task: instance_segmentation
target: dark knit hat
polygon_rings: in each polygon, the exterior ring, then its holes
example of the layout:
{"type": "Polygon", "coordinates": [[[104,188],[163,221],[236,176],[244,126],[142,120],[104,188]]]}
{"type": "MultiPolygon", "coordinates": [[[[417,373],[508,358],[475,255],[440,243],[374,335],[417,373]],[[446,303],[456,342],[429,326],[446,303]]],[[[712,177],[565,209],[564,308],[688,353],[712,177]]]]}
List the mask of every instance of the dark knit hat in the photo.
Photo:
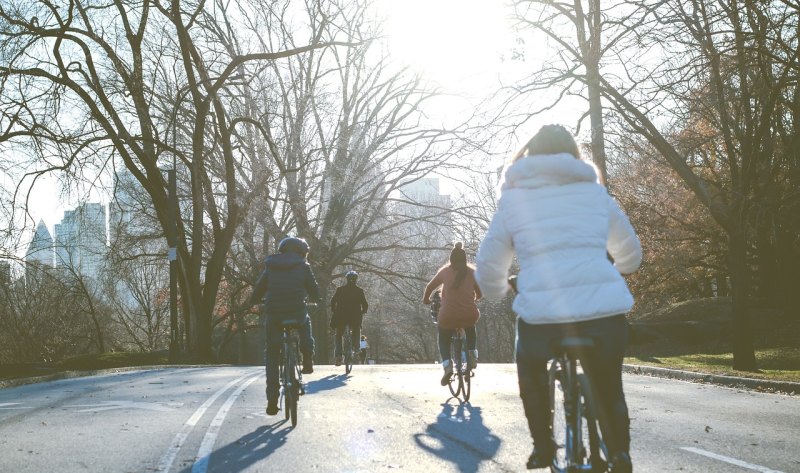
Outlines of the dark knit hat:
{"type": "Polygon", "coordinates": [[[466,265],[467,258],[466,253],[461,242],[456,242],[453,249],[450,254],[450,264],[456,266],[462,266],[466,265]]]}

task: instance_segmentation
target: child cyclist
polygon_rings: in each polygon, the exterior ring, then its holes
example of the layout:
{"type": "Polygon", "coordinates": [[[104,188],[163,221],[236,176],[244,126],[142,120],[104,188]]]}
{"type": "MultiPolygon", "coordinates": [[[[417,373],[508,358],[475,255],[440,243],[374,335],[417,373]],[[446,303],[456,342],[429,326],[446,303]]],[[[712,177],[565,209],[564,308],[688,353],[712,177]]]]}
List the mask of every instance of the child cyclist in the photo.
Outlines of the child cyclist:
{"type": "Polygon", "coordinates": [[[502,297],[508,289],[508,271],[516,252],[520,268],[513,308],[518,316],[516,350],[520,394],[535,448],[527,463],[528,469],[548,467],[555,447],[550,428],[546,364],[554,355],[549,348],[551,340],[568,335],[592,337],[599,341],[599,347],[584,367],[596,383],[601,406],[607,413],[617,444],[611,454],[611,472],[631,472],[629,416],[623,392],[621,372],[623,356],[629,339],[625,314],[633,306],[633,298],[622,275],[636,271],[641,262],[642,254],[640,243],[626,216],[601,183],[595,167],[581,159],[577,144],[571,134],[561,125],[546,125],[516,155],[504,171],[497,208],[477,255],[477,280],[486,297],[502,297]]]}
{"type": "Polygon", "coordinates": [[[306,301],[320,302],[320,298],[318,286],[310,266],[306,259],[309,252],[309,246],[302,238],[288,237],[280,241],[278,253],[265,258],[265,266],[254,287],[250,300],[250,306],[262,303],[262,313],[265,317],[266,339],[266,379],[267,415],[275,415],[278,411],[279,383],[278,369],[282,343],[283,321],[294,319],[299,326],[300,336],[300,348],[303,358],[302,374],[313,373],[314,340],[311,329],[311,322],[307,312],[306,301]]]}

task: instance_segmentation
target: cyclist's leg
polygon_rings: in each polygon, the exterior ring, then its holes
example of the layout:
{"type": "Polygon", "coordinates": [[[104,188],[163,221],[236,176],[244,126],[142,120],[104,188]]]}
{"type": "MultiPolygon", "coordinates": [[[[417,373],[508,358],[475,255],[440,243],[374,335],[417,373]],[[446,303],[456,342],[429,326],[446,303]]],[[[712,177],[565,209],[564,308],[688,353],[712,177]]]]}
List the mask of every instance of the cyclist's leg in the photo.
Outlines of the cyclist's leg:
{"type": "Polygon", "coordinates": [[[306,374],[313,372],[313,360],[315,349],[315,341],[313,337],[310,317],[306,315],[303,322],[300,326],[299,330],[300,338],[300,342],[299,347],[303,357],[303,373],[306,374]]]}
{"type": "Polygon", "coordinates": [[[343,352],[342,348],[343,342],[343,338],[344,326],[345,325],[341,324],[336,326],[335,333],[334,356],[336,364],[341,364],[341,357],[343,352]]]}
{"type": "Polygon", "coordinates": [[[360,347],[360,340],[362,319],[363,315],[357,314],[351,321],[351,334],[352,350],[354,354],[359,353],[360,347]]]}
{"type": "Polygon", "coordinates": [[[277,409],[279,396],[279,360],[281,355],[282,335],[282,328],[279,322],[272,322],[268,317],[266,325],[266,347],[265,351],[266,377],[266,387],[267,407],[268,413],[273,414],[277,413],[277,409]]]}
{"type": "Polygon", "coordinates": [[[451,348],[452,342],[451,338],[454,330],[445,329],[438,325],[438,345],[440,352],[441,358],[443,363],[446,361],[450,361],[451,355],[451,348]]]}
{"type": "Polygon", "coordinates": [[[628,326],[624,314],[585,322],[585,334],[598,338],[602,342],[590,360],[583,360],[584,368],[588,373],[597,392],[601,407],[604,411],[613,429],[613,445],[608,446],[613,449],[612,455],[617,452],[629,452],[630,440],[630,421],[622,383],[622,364],[624,355],[628,342],[628,326]]]}
{"type": "Polygon", "coordinates": [[[468,363],[469,369],[474,369],[477,367],[478,353],[476,346],[477,346],[477,328],[475,324],[473,326],[465,328],[464,330],[466,338],[466,347],[468,359],[468,363]]]}
{"type": "Polygon", "coordinates": [[[516,357],[520,395],[535,449],[535,453],[529,461],[534,460],[534,455],[543,468],[548,465],[554,449],[554,445],[550,426],[547,362],[550,357],[547,347],[549,336],[553,333],[553,329],[540,329],[541,326],[530,325],[518,320],[517,326],[516,357]]]}

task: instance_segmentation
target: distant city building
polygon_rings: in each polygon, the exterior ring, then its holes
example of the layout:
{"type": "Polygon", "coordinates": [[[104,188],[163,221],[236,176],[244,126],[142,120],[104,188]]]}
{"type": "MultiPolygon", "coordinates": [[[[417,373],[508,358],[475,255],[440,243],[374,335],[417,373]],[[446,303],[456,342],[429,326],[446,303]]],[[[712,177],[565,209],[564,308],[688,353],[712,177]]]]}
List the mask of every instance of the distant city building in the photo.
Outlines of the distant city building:
{"type": "Polygon", "coordinates": [[[85,203],[72,210],[65,211],[62,221],[54,227],[55,240],[56,268],[73,270],[77,273],[95,280],[99,279],[103,266],[107,248],[106,216],[105,207],[99,203],[85,203]]]}
{"type": "Polygon", "coordinates": [[[449,209],[451,205],[451,200],[449,195],[442,195],[440,192],[440,182],[438,178],[421,178],[403,185],[400,190],[404,196],[415,203],[449,209]]]}
{"type": "Polygon", "coordinates": [[[411,244],[433,246],[450,247],[453,238],[451,212],[452,208],[451,197],[440,193],[440,182],[438,178],[421,178],[403,185],[399,190],[406,201],[398,206],[397,211],[406,218],[412,217],[404,227],[409,234],[411,244]]]}
{"type": "Polygon", "coordinates": [[[126,170],[120,170],[115,177],[114,195],[109,207],[109,229],[110,241],[113,246],[120,239],[127,248],[136,247],[138,253],[154,252],[165,247],[165,241],[162,232],[153,212],[150,197],[131,173],[126,170]]]}
{"type": "Polygon", "coordinates": [[[25,260],[28,265],[36,265],[48,268],[54,267],[54,244],[53,239],[44,221],[41,219],[37,226],[33,237],[29,245],[25,260]]]}

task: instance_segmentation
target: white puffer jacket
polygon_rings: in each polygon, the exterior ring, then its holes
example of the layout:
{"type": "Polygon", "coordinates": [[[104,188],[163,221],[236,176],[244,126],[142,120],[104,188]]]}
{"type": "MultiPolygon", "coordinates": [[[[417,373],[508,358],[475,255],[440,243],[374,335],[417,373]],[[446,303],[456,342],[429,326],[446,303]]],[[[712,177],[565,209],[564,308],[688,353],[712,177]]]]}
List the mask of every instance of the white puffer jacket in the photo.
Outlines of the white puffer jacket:
{"type": "Polygon", "coordinates": [[[515,251],[521,268],[517,280],[518,293],[512,308],[524,322],[531,324],[563,323],[595,319],[628,312],[633,304],[633,298],[621,274],[633,273],[639,266],[642,258],[641,245],[627,217],[598,181],[597,171],[590,163],[576,159],[570,154],[525,156],[506,168],[501,185],[498,207],[476,257],[476,279],[485,297],[502,297],[508,291],[507,276],[515,251]],[[614,258],[614,265],[608,260],[606,251],[614,258]]]}

